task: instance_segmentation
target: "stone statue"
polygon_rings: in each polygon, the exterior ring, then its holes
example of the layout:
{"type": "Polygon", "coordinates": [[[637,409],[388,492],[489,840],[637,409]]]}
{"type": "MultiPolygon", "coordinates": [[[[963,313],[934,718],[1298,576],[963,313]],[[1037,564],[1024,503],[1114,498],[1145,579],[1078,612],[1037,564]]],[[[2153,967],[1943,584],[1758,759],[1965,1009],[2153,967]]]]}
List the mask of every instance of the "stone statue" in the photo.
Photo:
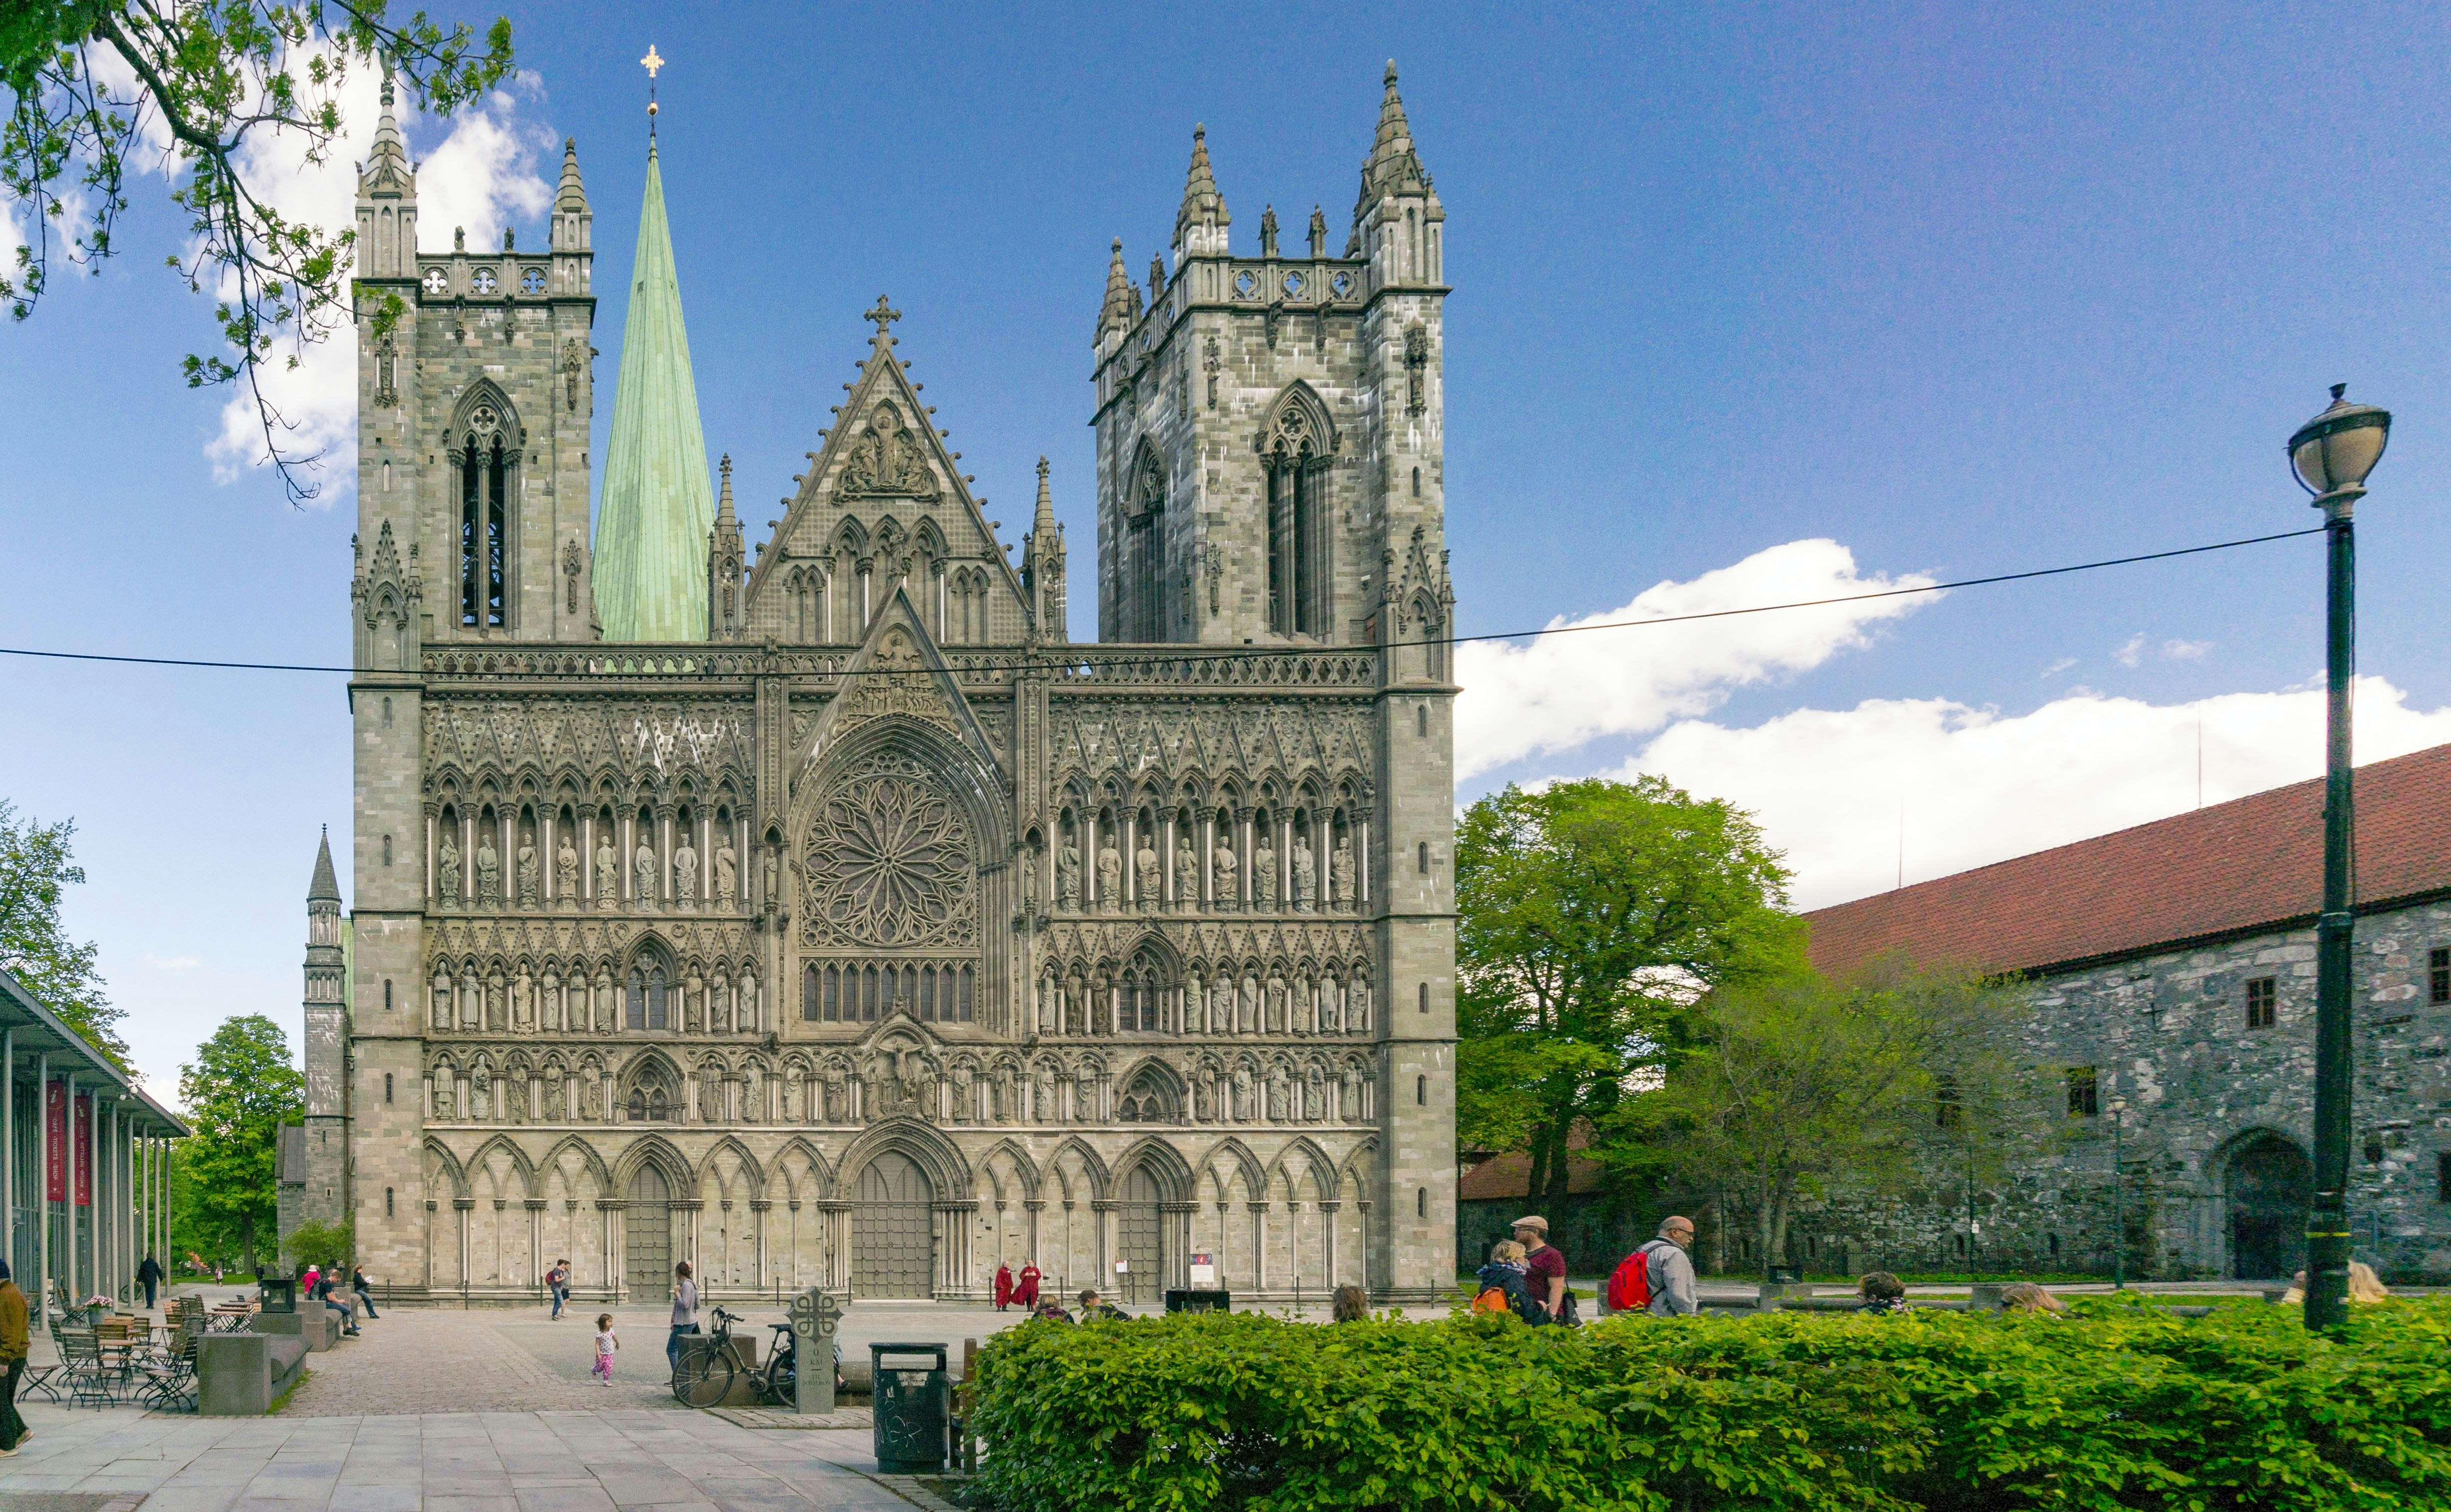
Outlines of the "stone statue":
{"type": "Polygon", "coordinates": [[[1233,1117],[1238,1121],[1247,1121],[1252,1117],[1254,1091],[1252,1071],[1247,1065],[1236,1067],[1233,1076],[1233,1117]]]}
{"type": "Polygon", "coordinates": [[[1325,1116],[1325,1076],[1322,1067],[1315,1063],[1308,1068],[1304,1080],[1303,1106],[1303,1116],[1307,1121],[1319,1121],[1325,1116]]]}
{"type": "Polygon", "coordinates": [[[1286,990],[1284,980],[1272,971],[1265,983],[1264,991],[1264,1033],[1287,1033],[1286,1013],[1286,990]]]}
{"type": "Polygon", "coordinates": [[[1213,907],[1222,912],[1235,912],[1240,904],[1237,879],[1238,863],[1232,844],[1228,843],[1215,845],[1212,859],[1212,892],[1213,907]]]}
{"type": "Polygon", "coordinates": [[[1265,912],[1273,910],[1277,901],[1277,858],[1264,830],[1258,838],[1252,862],[1252,891],[1255,909],[1265,912]]]}
{"type": "Polygon", "coordinates": [[[1056,1110],[1055,1085],[1052,1068],[1043,1061],[1036,1069],[1033,1086],[1033,1097],[1032,1121],[1044,1123],[1053,1121],[1056,1110]]]}
{"type": "Polygon", "coordinates": [[[1286,1086],[1281,1069],[1272,1069],[1265,1085],[1266,1098],[1265,1117],[1272,1122],[1281,1122],[1286,1120],[1286,1086]]]}
{"type": "Polygon", "coordinates": [[[1059,908],[1067,912],[1078,912],[1081,904],[1081,860],[1079,851],[1073,841],[1067,837],[1058,853],[1056,872],[1059,908]]]}
{"type": "Polygon", "coordinates": [[[1135,858],[1136,900],[1138,912],[1145,914],[1156,912],[1161,897],[1163,884],[1160,860],[1149,837],[1143,834],[1135,858]]]}
{"type": "Polygon", "coordinates": [[[778,901],[776,872],[776,858],[773,849],[769,848],[762,857],[762,901],[769,906],[775,905],[778,901]]]}
{"type": "Polygon", "coordinates": [[[1341,911],[1351,911],[1355,901],[1354,882],[1354,858],[1351,839],[1347,836],[1338,840],[1330,860],[1330,882],[1334,906],[1341,911]]]}
{"type": "Polygon", "coordinates": [[[1364,1117],[1362,1076],[1360,1069],[1348,1062],[1342,1073],[1341,1101],[1340,1114],[1344,1122],[1359,1122],[1364,1117]]]}
{"type": "Polygon", "coordinates": [[[516,857],[516,871],[519,905],[521,909],[535,909],[539,901],[539,858],[532,840],[523,837],[516,857]]]}
{"type": "Polygon", "coordinates": [[[675,882],[676,901],[683,907],[693,907],[696,900],[696,877],[698,862],[697,854],[685,835],[675,853],[675,882]]]}
{"type": "Polygon", "coordinates": [[[1099,912],[1113,913],[1119,911],[1121,885],[1121,858],[1112,841],[1108,839],[1099,851],[1096,859],[1099,912]]]}
{"type": "Polygon", "coordinates": [[[489,835],[480,835],[477,856],[480,903],[490,905],[500,901],[500,868],[499,858],[489,835]]]}
{"type": "Polygon", "coordinates": [[[619,887],[618,856],[609,835],[599,839],[596,851],[594,872],[598,904],[599,910],[612,910],[618,906],[619,887]]]}
{"type": "Polygon", "coordinates": [[[1235,1031],[1234,1005],[1236,987],[1232,978],[1221,967],[1211,985],[1210,1016],[1207,1033],[1229,1036],[1235,1031]]]}
{"type": "Polygon", "coordinates": [[[658,896],[656,857],[652,845],[642,841],[635,851],[635,866],[637,881],[636,903],[642,909],[652,908],[658,896]]]}
{"type": "Polygon", "coordinates": [[[1189,912],[1197,908],[1199,900],[1198,864],[1190,839],[1186,836],[1179,838],[1174,868],[1177,909],[1189,912]]]}
{"type": "Polygon", "coordinates": [[[728,911],[735,907],[736,901],[737,863],[729,836],[717,836],[713,862],[714,900],[718,907],[728,911]]]}
{"type": "Polygon", "coordinates": [[[1025,913],[1035,913],[1037,901],[1037,851],[1034,845],[1024,845],[1020,857],[1020,898],[1025,913]]]}
{"type": "Polygon", "coordinates": [[[437,1119],[447,1119],[453,1117],[454,1088],[451,1077],[446,1076],[435,1082],[434,1106],[437,1119]]]}
{"type": "Polygon", "coordinates": [[[579,895],[578,867],[580,859],[566,830],[560,838],[556,859],[556,889],[558,900],[564,907],[574,907],[579,895]]]}
{"type": "Polygon", "coordinates": [[[438,858],[438,880],[441,901],[447,907],[459,904],[461,889],[461,853],[447,831],[443,836],[438,858]]]}
{"type": "Polygon", "coordinates": [[[824,1115],[827,1121],[838,1123],[844,1120],[846,1080],[843,1069],[839,1063],[830,1063],[825,1071],[823,1096],[824,1115]]]}
{"type": "Polygon", "coordinates": [[[1306,836],[1296,836],[1291,861],[1292,880],[1292,901],[1296,913],[1313,913],[1316,895],[1316,868],[1313,854],[1306,836]]]}
{"type": "Polygon", "coordinates": [[[972,1120],[975,1098],[973,1089],[976,1083],[975,1073],[968,1061],[956,1063],[951,1077],[953,1096],[951,1110],[951,1121],[967,1123],[972,1120]]]}

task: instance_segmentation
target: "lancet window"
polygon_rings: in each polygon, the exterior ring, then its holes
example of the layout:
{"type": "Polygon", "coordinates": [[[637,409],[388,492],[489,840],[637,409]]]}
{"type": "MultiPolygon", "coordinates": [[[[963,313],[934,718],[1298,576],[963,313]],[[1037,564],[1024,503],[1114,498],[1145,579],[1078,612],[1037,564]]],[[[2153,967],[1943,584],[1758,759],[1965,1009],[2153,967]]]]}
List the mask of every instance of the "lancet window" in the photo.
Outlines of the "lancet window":
{"type": "Polygon", "coordinates": [[[661,1030],[669,1027],[668,983],[664,969],[658,963],[642,963],[633,966],[626,984],[625,997],[625,1027],[632,1031],[661,1030]]]}
{"type": "Polygon", "coordinates": [[[975,1018],[975,971],[967,961],[810,962],[803,973],[803,1020],[825,1023],[872,1023],[899,1011],[923,1022],[972,1022],[975,1018]]]}
{"type": "Polygon", "coordinates": [[[1128,621],[1123,628],[1123,637],[1128,641],[1147,643],[1167,640],[1163,574],[1167,482],[1164,468],[1153,453],[1143,452],[1136,471],[1134,506],[1127,523],[1127,571],[1129,575],[1128,591],[1124,597],[1128,621]]]}
{"type": "Polygon", "coordinates": [[[500,629],[505,625],[505,573],[507,555],[507,493],[510,457],[500,432],[494,429],[498,418],[490,408],[480,406],[473,417],[483,428],[467,433],[457,463],[460,476],[461,625],[470,628],[500,629]]]}
{"type": "Polygon", "coordinates": [[[1290,396],[1280,406],[1263,445],[1267,490],[1269,624],[1276,633],[1322,636],[1328,632],[1331,611],[1326,557],[1327,512],[1324,496],[1327,442],[1323,422],[1298,396],[1290,396]]]}

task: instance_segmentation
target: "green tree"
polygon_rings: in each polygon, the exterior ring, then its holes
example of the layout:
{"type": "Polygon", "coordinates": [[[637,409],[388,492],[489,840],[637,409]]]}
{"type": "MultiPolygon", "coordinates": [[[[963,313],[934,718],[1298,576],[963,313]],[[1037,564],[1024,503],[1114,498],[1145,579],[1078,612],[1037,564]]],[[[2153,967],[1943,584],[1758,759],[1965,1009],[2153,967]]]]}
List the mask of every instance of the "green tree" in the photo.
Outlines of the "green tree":
{"type": "Polygon", "coordinates": [[[1530,1152],[1535,1197],[1559,1207],[1568,1192],[1567,1141],[1578,1126],[1604,1131],[1628,1092],[1657,1078],[1688,1035],[1696,1001],[1710,989],[1762,981],[1797,969],[1802,932],[1785,908],[1788,872],[1748,814],[1721,802],[1696,800],[1656,776],[1630,783],[1593,779],[1530,791],[1512,785],[1470,806],[1458,833],[1459,1135],[1469,1145],[1530,1152]]]}
{"type": "MultiPolygon", "coordinates": [[[[258,410],[268,451],[295,502],[317,492],[297,471],[315,459],[284,452],[284,421],[260,383],[262,366],[284,342],[293,368],[306,346],[356,316],[349,278],[354,231],[296,222],[277,208],[249,145],[272,137],[304,144],[305,163],[321,165],[344,126],[336,100],[351,68],[384,67],[422,107],[445,115],[514,71],[510,24],[499,17],[480,40],[467,25],[441,26],[420,10],[401,24],[387,20],[385,0],[11,0],[0,12],[0,190],[32,209],[13,266],[0,273],[0,299],[23,320],[47,290],[55,260],[94,269],[114,252],[117,223],[128,204],[128,175],[163,141],[170,200],[186,220],[184,246],[167,263],[196,292],[211,285],[225,352],[184,359],[191,388],[245,380],[258,410]]],[[[379,328],[399,317],[396,297],[375,312],[379,328]]]]}
{"type": "Polygon", "coordinates": [[[1811,973],[1713,992],[1698,1007],[1696,1042],[1676,1060],[1665,1086],[1620,1108],[1604,1157],[1625,1168],[1666,1168],[1689,1180],[1739,1196],[1752,1212],[1765,1267],[1785,1254],[1789,1220],[1797,1201],[1844,1186],[1866,1192],[1894,1190],[1920,1171],[1951,1177],[1997,1172],[2013,1138],[2033,1134],[2033,1081],[2014,1051],[2021,1003],[2015,993],[1966,974],[1911,972],[1896,962],[1886,962],[1844,985],[1811,973]]]}
{"type": "Polygon", "coordinates": [[[12,804],[0,800],[0,968],[9,971],[42,1003],[122,1071],[131,1070],[127,1047],[117,1033],[124,1011],[108,1003],[96,964],[96,946],[69,939],[60,919],[65,888],[86,882],[86,873],[72,862],[73,820],[44,825],[30,819],[18,823],[12,804]]]}
{"type": "Polygon", "coordinates": [[[181,1092],[194,1133],[183,1148],[193,1194],[196,1230],[207,1258],[235,1250],[250,1272],[257,1268],[259,1240],[274,1237],[277,1224],[276,1150],[281,1126],[302,1116],[303,1077],[292,1065],[283,1031],[267,1017],[247,1014],[227,1018],[200,1048],[196,1061],[182,1068],[181,1092]]]}

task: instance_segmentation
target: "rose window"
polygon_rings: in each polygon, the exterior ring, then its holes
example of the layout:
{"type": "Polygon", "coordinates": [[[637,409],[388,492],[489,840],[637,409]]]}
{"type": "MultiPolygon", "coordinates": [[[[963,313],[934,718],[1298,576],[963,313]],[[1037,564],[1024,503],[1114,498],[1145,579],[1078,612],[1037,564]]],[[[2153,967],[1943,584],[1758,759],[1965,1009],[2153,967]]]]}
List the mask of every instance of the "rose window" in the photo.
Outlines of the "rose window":
{"type": "Polygon", "coordinates": [[[847,780],[828,798],[812,828],[805,856],[804,937],[810,943],[902,949],[971,943],[976,936],[975,875],[967,828],[949,793],[915,768],[873,773],[847,780]]]}

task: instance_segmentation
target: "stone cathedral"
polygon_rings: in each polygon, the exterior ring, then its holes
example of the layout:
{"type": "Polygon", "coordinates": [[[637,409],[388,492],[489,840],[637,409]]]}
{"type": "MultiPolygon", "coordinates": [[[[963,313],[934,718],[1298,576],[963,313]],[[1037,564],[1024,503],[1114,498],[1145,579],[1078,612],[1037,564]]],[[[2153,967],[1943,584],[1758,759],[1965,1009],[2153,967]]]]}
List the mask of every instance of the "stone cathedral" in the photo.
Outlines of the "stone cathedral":
{"type": "Polygon", "coordinates": [[[676,1259],[691,1258],[712,1297],[823,1285],[859,1298],[982,1299],[1000,1262],[1151,1306],[1205,1254],[1241,1301],[1284,1302],[1357,1282],[1380,1298],[1422,1299],[1454,1283],[1452,780],[1441,388],[1443,212],[1413,143],[1391,65],[1348,235],[1334,248],[1321,210],[1288,242],[1271,208],[1240,251],[1201,131],[1169,246],[1136,282],[1116,242],[1094,323],[1098,642],[1069,640],[1067,549],[1045,460],[1017,566],[900,349],[882,297],[840,407],[807,418],[808,464],[759,539],[735,514],[730,459],[709,469],[653,136],[597,512],[589,450],[596,384],[591,211],[568,144],[544,246],[478,245],[418,224],[417,177],[388,107],[359,186],[359,527],[353,582],[355,804],[348,948],[310,951],[304,1219],[353,1218],[365,1267],[406,1294],[522,1299],[566,1256],[582,1297],[661,1299],[676,1259]]]}

